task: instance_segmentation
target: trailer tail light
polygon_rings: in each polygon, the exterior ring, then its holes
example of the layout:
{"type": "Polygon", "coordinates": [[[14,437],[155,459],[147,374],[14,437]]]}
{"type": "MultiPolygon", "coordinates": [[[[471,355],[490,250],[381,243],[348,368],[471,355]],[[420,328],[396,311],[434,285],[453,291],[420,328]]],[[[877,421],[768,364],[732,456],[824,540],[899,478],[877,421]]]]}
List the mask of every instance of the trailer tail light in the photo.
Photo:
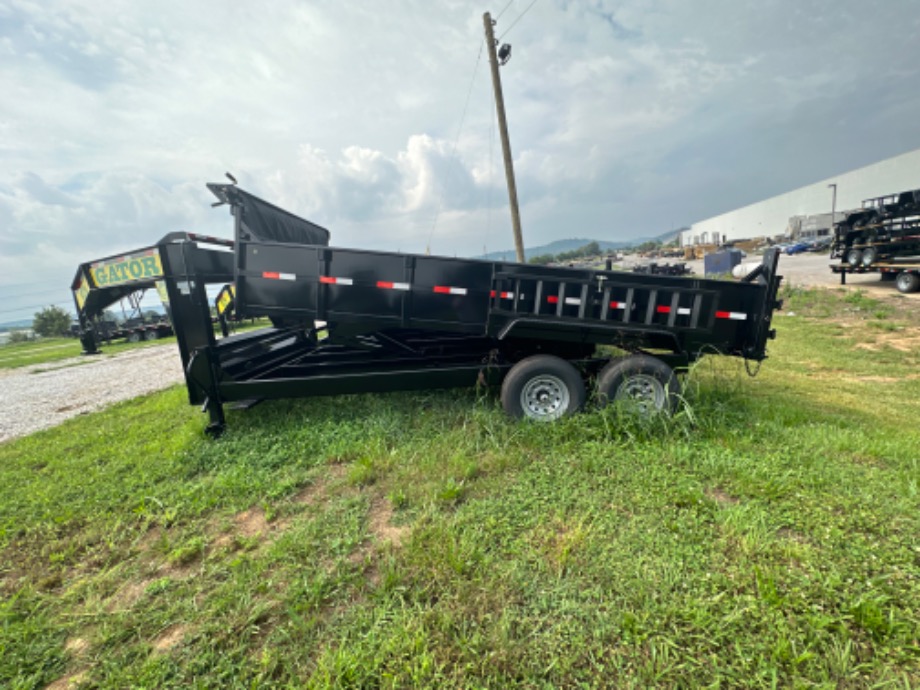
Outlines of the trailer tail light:
{"type": "Polygon", "coordinates": [[[378,281],[376,284],[377,287],[383,289],[391,289],[396,290],[409,291],[411,288],[410,284],[406,283],[402,283],[383,281],[378,281]]]}
{"type": "Polygon", "coordinates": [[[465,288],[444,286],[434,286],[433,291],[435,293],[442,294],[459,295],[463,296],[467,295],[467,289],[465,288]]]}
{"type": "Polygon", "coordinates": [[[720,319],[741,320],[747,320],[747,314],[738,312],[720,311],[716,311],[715,317],[720,319]]]}
{"type": "Polygon", "coordinates": [[[345,285],[349,286],[353,285],[353,279],[349,278],[345,278],[326,276],[320,276],[319,279],[320,283],[324,284],[337,285],[345,285]]]}
{"type": "Polygon", "coordinates": [[[283,280],[292,281],[296,280],[296,274],[273,272],[263,272],[262,275],[263,278],[268,279],[283,280]]]}

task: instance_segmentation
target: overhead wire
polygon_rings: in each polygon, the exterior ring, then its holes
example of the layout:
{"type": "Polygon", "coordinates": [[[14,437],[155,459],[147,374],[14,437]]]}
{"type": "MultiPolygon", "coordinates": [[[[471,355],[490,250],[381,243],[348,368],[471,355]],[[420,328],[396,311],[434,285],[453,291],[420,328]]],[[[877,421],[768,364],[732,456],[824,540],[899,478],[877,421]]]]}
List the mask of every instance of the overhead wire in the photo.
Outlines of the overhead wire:
{"type": "MultiPolygon", "coordinates": [[[[462,113],[460,122],[452,149],[450,158],[453,159],[459,142],[466,116],[471,96],[482,54],[485,42],[484,38],[480,44],[479,51],[473,71],[462,113]]],[[[430,254],[430,246],[443,203],[443,197],[439,196],[437,209],[434,218],[426,247],[426,251],[430,254]]]]}
{"type": "Polygon", "coordinates": [[[537,0],[533,0],[528,6],[511,24],[504,32],[499,38],[498,40],[501,41],[523,17],[532,7],[536,4],[537,0]]]}
{"type": "Polygon", "coordinates": [[[509,1],[505,6],[498,14],[495,18],[496,22],[504,13],[514,2],[516,0],[509,0],[509,1]]]}

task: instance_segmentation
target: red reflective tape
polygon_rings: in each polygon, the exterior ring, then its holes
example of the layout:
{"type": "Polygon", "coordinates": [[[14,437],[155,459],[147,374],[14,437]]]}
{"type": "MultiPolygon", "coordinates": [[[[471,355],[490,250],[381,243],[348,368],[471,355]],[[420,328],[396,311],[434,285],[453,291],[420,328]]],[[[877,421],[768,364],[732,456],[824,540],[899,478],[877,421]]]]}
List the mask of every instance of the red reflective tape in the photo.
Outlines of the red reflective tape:
{"type": "Polygon", "coordinates": [[[547,301],[551,304],[558,304],[559,300],[558,296],[549,296],[548,298],[547,296],[547,301]]]}
{"type": "Polygon", "coordinates": [[[659,313],[666,314],[670,313],[671,309],[670,306],[666,306],[660,305],[655,309],[659,313]]]}
{"type": "Polygon", "coordinates": [[[407,283],[400,283],[385,281],[378,281],[376,285],[378,288],[387,289],[393,289],[406,291],[410,290],[411,286],[407,283]]]}
{"type": "Polygon", "coordinates": [[[280,274],[277,272],[263,272],[262,277],[268,279],[280,279],[280,274]]]}
{"type": "Polygon", "coordinates": [[[336,283],[336,279],[334,277],[324,276],[320,276],[319,279],[320,283],[325,284],[334,284],[336,283]]]}
{"type": "Polygon", "coordinates": [[[439,294],[450,294],[452,288],[445,286],[434,286],[433,291],[439,294]]]}
{"type": "Polygon", "coordinates": [[[722,311],[716,311],[715,316],[720,319],[741,320],[747,320],[747,314],[743,313],[736,312],[722,311]]]}
{"type": "Polygon", "coordinates": [[[625,302],[611,301],[610,303],[610,307],[614,309],[626,309],[627,306],[625,302]]]}

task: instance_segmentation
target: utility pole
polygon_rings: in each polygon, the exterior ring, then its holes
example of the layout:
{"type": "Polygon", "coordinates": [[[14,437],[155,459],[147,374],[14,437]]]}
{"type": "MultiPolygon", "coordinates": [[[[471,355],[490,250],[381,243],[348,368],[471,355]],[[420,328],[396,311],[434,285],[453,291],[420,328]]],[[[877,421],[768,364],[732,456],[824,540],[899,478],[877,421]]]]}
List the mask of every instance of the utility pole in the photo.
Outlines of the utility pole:
{"type": "Polygon", "coordinates": [[[490,62],[493,86],[504,159],[504,164],[510,204],[513,230],[517,259],[518,263],[524,263],[525,259],[516,187],[509,139],[499,70],[499,65],[496,53],[496,41],[494,37],[493,28],[494,23],[488,11],[483,16],[486,39],[490,62]]]}
{"type": "Polygon", "coordinates": [[[834,231],[835,217],[835,213],[837,190],[837,183],[832,183],[827,186],[833,190],[832,203],[831,219],[830,228],[830,232],[832,235],[834,231]]]}

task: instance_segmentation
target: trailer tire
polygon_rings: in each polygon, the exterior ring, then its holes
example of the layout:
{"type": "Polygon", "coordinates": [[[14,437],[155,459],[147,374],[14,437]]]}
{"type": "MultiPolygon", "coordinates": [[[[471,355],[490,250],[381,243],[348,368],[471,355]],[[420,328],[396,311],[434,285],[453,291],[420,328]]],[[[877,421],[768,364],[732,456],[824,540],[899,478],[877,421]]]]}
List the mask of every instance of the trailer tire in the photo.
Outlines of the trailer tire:
{"type": "Polygon", "coordinates": [[[660,413],[669,415],[674,412],[679,398],[681,389],[680,384],[673,370],[666,363],[647,355],[634,355],[608,363],[597,378],[597,395],[599,407],[604,407],[610,404],[622,404],[627,411],[645,417],[660,413]]]}
{"type": "Polygon", "coordinates": [[[585,384],[578,370],[566,360],[550,355],[535,355],[522,360],[514,365],[503,381],[501,392],[502,405],[507,414],[513,418],[547,422],[573,414],[584,406],[586,395],[585,384]]]}
{"type": "Polygon", "coordinates": [[[132,343],[136,343],[141,341],[141,334],[136,331],[131,331],[127,336],[126,341],[132,343]]]}
{"type": "Polygon", "coordinates": [[[865,267],[869,267],[878,260],[878,251],[877,247],[871,246],[862,251],[861,264],[865,267]]]}
{"type": "Polygon", "coordinates": [[[847,251],[846,256],[846,261],[849,265],[854,266],[860,265],[862,258],[862,250],[852,248],[847,251]]]}
{"type": "Polygon", "coordinates": [[[150,341],[157,340],[159,337],[159,333],[156,329],[151,329],[145,333],[145,340],[150,341]]]}
{"type": "Polygon", "coordinates": [[[896,278],[896,285],[899,292],[906,294],[917,291],[920,286],[920,274],[906,271],[902,271],[896,278]]]}

